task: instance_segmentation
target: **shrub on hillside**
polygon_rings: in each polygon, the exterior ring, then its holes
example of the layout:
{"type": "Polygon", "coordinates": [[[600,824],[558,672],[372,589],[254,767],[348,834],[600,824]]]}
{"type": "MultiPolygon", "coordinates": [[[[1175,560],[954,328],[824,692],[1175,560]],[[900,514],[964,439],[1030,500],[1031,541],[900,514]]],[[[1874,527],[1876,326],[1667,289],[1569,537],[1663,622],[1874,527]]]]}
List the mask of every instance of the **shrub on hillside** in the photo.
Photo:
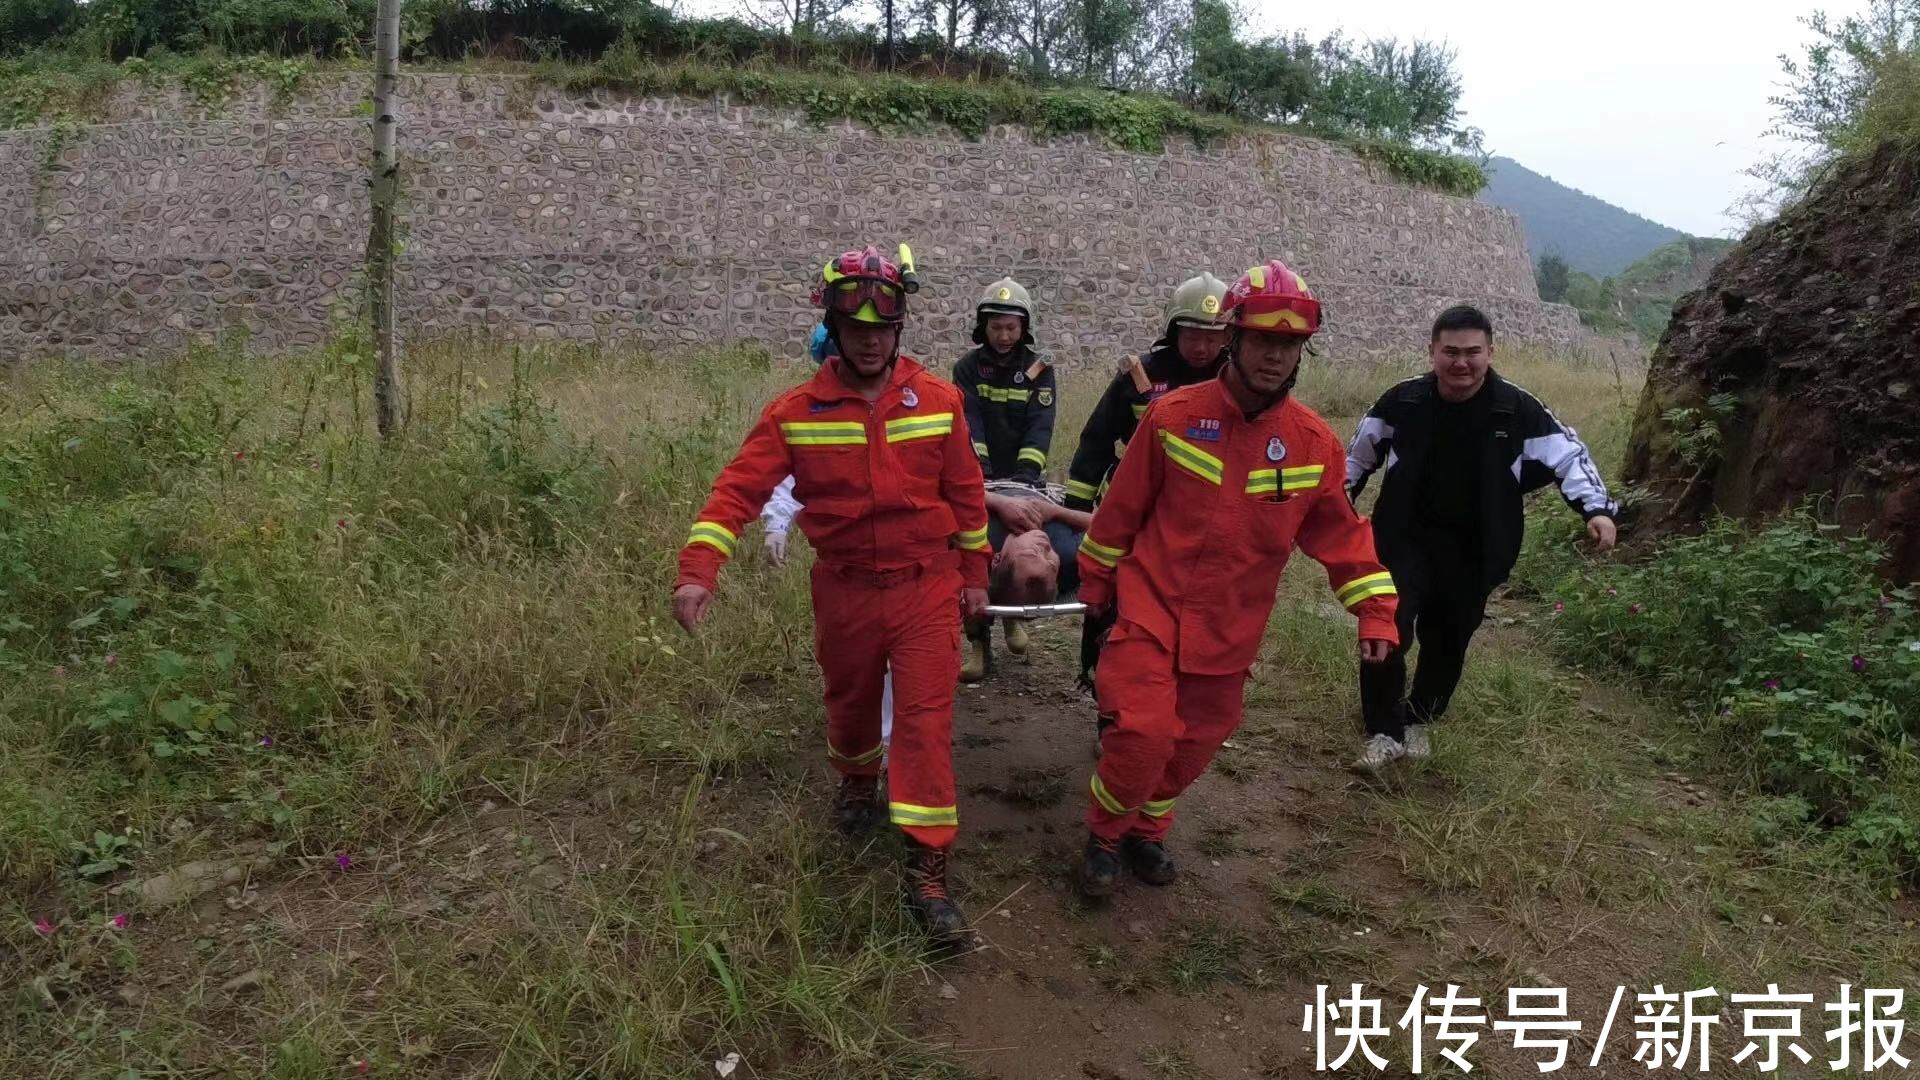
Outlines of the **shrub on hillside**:
{"type": "MultiPolygon", "coordinates": [[[[1730,761],[1767,792],[1804,799],[1811,816],[1838,829],[1845,841],[1903,871],[1920,867],[1920,802],[1920,761],[1910,745],[1920,726],[1920,619],[1911,590],[1887,588],[1877,571],[1883,553],[1872,541],[1844,534],[1804,509],[1754,531],[1730,519],[1719,519],[1702,534],[1665,541],[1649,559],[1633,564],[1562,564],[1545,590],[1558,603],[1559,643],[1581,659],[1603,659],[1660,682],[1695,704],[1730,761]]],[[[1556,543],[1547,534],[1530,553],[1536,575],[1556,543]]]]}

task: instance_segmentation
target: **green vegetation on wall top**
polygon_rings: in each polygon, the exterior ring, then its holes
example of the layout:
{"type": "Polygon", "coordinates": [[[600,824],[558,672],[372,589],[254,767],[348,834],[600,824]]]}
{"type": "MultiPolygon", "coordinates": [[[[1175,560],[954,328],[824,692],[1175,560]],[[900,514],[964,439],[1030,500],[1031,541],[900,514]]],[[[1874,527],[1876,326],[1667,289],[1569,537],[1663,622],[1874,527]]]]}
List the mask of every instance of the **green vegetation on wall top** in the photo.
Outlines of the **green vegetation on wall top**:
{"type": "MultiPolygon", "coordinates": [[[[1346,143],[1402,179],[1464,196],[1482,187],[1481,136],[1458,112],[1462,81],[1453,50],[1434,41],[1255,35],[1246,13],[1222,0],[1055,0],[1016,7],[992,0],[878,6],[847,0],[745,0],[744,18],[692,18],[646,0],[409,0],[401,18],[402,57],[410,70],[517,70],[569,86],[620,88],[632,93],[723,94],[736,99],[801,109],[818,121],[850,119],[892,129],[944,124],[975,137],[995,124],[1020,125],[1044,134],[1091,132],[1125,148],[1153,152],[1175,136],[1205,141],[1234,130],[1281,130],[1346,143]]],[[[16,126],[58,116],[85,120],[117,77],[174,78],[203,102],[224,100],[237,71],[285,84],[308,64],[365,66],[375,0],[0,0],[0,121],[16,126]]]]}
{"type": "MultiPolygon", "coordinates": [[[[855,119],[883,129],[912,130],[944,125],[975,139],[996,125],[1020,126],[1046,137],[1091,132],[1126,150],[1152,153],[1180,136],[1202,145],[1232,134],[1290,130],[1190,109],[1164,96],[1076,86],[1038,87],[1011,80],[965,81],[867,73],[854,76],[797,70],[659,63],[626,51],[613,51],[594,64],[487,65],[485,70],[527,72],[536,80],[577,92],[608,91],[638,96],[729,97],[740,102],[800,109],[816,124],[855,119]]],[[[257,78],[269,83],[277,100],[289,96],[315,67],[298,59],[211,56],[132,59],[119,64],[44,65],[29,59],[0,62],[0,126],[21,127],[52,118],[83,120],[97,115],[116,81],[132,78],[157,86],[174,80],[205,108],[218,109],[232,99],[242,79],[257,78]]],[[[1467,198],[1482,186],[1486,177],[1472,160],[1459,155],[1376,139],[1339,140],[1401,181],[1467,198]]],[[[468,65],[432,65],[424,70],[475,70],[468,65]]],[[[327,70],[362,70],[357,65],[327,70]]]]}

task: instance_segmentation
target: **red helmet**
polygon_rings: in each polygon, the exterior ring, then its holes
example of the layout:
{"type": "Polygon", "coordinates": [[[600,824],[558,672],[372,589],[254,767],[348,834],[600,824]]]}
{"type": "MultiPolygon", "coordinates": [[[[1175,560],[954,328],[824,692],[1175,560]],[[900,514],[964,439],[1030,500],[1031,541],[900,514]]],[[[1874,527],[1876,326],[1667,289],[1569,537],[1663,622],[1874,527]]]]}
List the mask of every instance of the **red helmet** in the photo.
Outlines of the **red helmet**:
{"type": "Polygon", "coordinates": [[[1233,327],[1269,332],[1309,336],[1320,330],[1321,308],[1300,276],[1278,261],[1270,261],[1264,265],[1251,268],[1228,290],[1221,310],[1233,327]]]}
{"type": "Polygon", "coordinates": [[[907,288],[899,267],[871,244],[861,249],[847,251],[826,264],[812,295],[814,305],[860,322],[893,326],[905,321],[907,288]]]}

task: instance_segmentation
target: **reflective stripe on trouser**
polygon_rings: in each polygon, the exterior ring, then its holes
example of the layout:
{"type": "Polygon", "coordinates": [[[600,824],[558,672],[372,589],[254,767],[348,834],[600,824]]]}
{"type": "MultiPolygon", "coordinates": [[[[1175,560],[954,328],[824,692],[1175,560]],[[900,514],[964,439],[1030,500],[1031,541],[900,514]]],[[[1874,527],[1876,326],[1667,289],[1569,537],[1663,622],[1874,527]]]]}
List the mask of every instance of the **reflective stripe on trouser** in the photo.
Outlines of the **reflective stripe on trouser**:
{"type": "Polygon", "coordinates": [[[1240,724],[1246,673],[1216,676],[1177,673],[1173,655],[1149,634],[1122,619],[1115,626],[1101,654],[1097,690],[1100,714],[1115,718],[1101,735],[1101,753],[1090,787],[1087,824],[1093,835],[1113,840],[1132,835],[1162,840],[1174,825],[1176,800],[1207,768],[1223,743],[1240,724]]]}
{"type": "Polygon", "coordinates": [[[959,596],[962,582],[955,555],[950,553],[920,576],[888,588],[836,573],[825,563],[816,562],[812,572],[816,657],[824,674],[828,761],[843,775],[877,775],[881,769],[882,701],[890,669],[893,711],[891,735],[885,752],[891,820],[917,841],[936,848],[950,846],[958,829],[951,749],[952,710],[960,668],[959,596]]]}

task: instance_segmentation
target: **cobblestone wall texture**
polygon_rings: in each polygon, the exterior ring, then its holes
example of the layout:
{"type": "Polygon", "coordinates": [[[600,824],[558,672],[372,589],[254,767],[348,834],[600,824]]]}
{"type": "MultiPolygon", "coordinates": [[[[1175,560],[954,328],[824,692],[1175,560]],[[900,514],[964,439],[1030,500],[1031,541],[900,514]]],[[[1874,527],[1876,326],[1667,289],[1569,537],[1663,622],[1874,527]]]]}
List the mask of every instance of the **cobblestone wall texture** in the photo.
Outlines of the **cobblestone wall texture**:
{"type": "MultiPolygon", "coordinates": [[[[1511,215],[1479,203],[1404,187],[1340,147],[1281,136],[1147,154],[1117,151],[1090,137],[1041,142],[1009,129],[972,142],[951,133],[881,134],[856,123],[819,128],[790,113],[687,100],[619,99],[567,93],[514,77],[426,75],[403,79],[402,144],[409,161],[401,295],[408,334],[433,336],[475,328],[527,338],[632,339],[659,345],[752,339],[792,354],[813,319],[808,283],[828,256],[856,242],[912,243],[923,272],[907,349],[945,361],[965,345],[972,304],[984,284],[1009,272],[1033,288],[1042,343],[1069,365],[1149,343],[1172,285],[1205,267],[1224,277],[1272,256],[1299,269],[1327,305],[1326,348],[1340,357],[1405,355],[1423,348],[1423,326],[1441,307],[1463,300],[1487,306],[1506,338],[1566,347],[1579,337],[1573,309],[1538,302],[1522,234],[1511,215]]],[[[310,81],[293,101],[273,103],[262,89],[211,113],[172,93],[128,85],[98,125],[0,132],[0,355],[137,356],[241,325],[261,350],[320,343],[333,312],[353,306],[367,227],[365,81],[310,81]]]]}

